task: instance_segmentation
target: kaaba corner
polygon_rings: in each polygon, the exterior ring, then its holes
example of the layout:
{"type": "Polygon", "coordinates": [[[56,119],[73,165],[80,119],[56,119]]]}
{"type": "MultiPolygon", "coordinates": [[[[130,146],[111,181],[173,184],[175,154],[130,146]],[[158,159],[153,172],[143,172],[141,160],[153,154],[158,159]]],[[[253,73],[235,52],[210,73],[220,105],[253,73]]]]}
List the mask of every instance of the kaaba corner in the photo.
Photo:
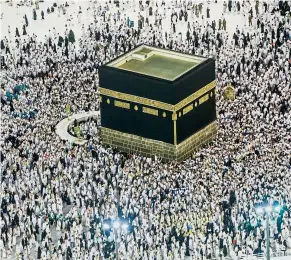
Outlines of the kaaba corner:
{"type": "Polygon", "coordinates": [[[129,52],[113,60],[99,68],[99,90],[101,101],[101,136],[103,143],[117,147],[124,152],[135,152],[150,157],[157,155],[165,161],[181,161],[191,156],[198,148],[212,140],[215,136],[217,131],[215,95],[215,60],[208,58],[184,54],[177,52],[144,45],[140,45],[129,52]]]}

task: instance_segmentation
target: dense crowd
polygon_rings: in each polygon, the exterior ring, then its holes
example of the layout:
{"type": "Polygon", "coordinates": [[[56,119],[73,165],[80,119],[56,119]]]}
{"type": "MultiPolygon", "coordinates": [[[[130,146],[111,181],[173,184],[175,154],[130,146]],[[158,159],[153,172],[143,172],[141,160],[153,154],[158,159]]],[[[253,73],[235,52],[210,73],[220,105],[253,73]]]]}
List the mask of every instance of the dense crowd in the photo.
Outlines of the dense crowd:
{"type": "MultiPolygon", "coordinates": [[[[139,14],[138,28],[134,27],[124,13],[131,4],[124,1],[114,1],[120,8],[111,9],[107,3],[91,2],[90,6],[94,21],[88,28],[82,27],[82,36],[76,39],[69,25],[63,34],[53,28],[41,42],[29,28],[28,18],[24,18],[23,33],[10,34],[1,41],[1,56],[3,79],[1,83],[1,216],[0,259],[115,259],[117,244],[119,259],[206,259],[229,256],[233,259],[266,252],[266,213],[259,214],[257,209],[270,205],[275,209],[270,214],[271,253],[286,251],[291,248],[290,230],[291,226],[291,115],[290,111],[291,89],[291,34],[290,1],[272,1],[251,3],[247,1],[230,1],[224,3],[226,12],[244,15],[246,23],[242,29],[238,27],[233,35],[229,35],[227,28],[227,15],[223,15],[219,21],[211,20],[211,4],[194,1],[179,1],[174,5],[169,1],[157,1],[157,5],[152,7],[148,1],[140,1],[134,8],[139,14]],[[216,139],[182,163],[163,163],[158,157],[146,158],[138,154],[125,154],[112,147],[103,146],[99,133],[99,123],[92,120],[80,124],[82,136],[89,140],[86,145],[80,146],[61,140],[55,133],[55,125],[66,117],[65,105],[70,104],[72,113],[99,110],[98,87],[98,69],[100,65],[142,43],[197,55],[215,58],[217,71],[216,97],[219,129],[216,139]],[[236,98],[233,102],[224,100],[223,91],[229,83],[235,88],[236,98]],[[126,224],[116,230],[104,229],[104,223],[112,223],[117,220],[126,224]],[[171,28],[167,30],[164,22],[167,15],[171,15],[171,28]],[[178,31],[182,27],[187,27],[186,32],[178,31]]],[[[81,24],[82,12],[81,6],[77,19],[81,24]]],[[[54,8],[65,10],[66,6],[54,8]]]]}

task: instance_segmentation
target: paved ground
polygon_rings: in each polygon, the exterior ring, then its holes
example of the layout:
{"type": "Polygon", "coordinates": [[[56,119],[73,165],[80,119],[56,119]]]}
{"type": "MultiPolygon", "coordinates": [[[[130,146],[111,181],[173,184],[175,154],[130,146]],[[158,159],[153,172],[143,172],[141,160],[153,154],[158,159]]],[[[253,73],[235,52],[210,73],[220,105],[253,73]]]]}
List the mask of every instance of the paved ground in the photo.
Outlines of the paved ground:
{"type": "MultiPolygon", "coordinates": [[[[40,8],[37,11],[37,21],[32,20],[33,12],[32,14],[33,7],[29,6],[21,6],[17,8],[16,5],[20,1],[13,0],[13,8],[4,0],[0,0],[0,13],[3,13],[3,19],[1,19],[1,25],[0,38],[7,36],[8,38],[8,27],[10,24],[11,30],[11,35],[15,35],[15,28],[18,27],[20,33],[22,33],[22,26],[24,22],[24,15],[26,14],[28,19],[29,25],[26,31],[30,34],[35,33],[40,40],[44,40],[44,37],[50,29],[52,31],[54,27],[58,33],[63,34],[65,30],[66,25],[74,31],[76,39],[82,35],[82,24],[86,28],[93,20],[92,3],[88,0],[67,0],[69,6],[65,15],[59,14],[56,9],[54,13],[48,14],[46,12],[47,8],[52,6],[53,1],[46,1],[39,3],[40,8]],[[79,24],[77,13],[80,6],[83,13],[79,24]],[[45,19],[41,21],[41,16],[40,14],[43,9],[45,12],[45,19]],[[71,21],[67,21],[72,17],[71,21]]],[[[204,21],[202,21],[201,16],[198,18],[189,16],[189,23],[198,22],[205,25],[209,21],[216,20],[217,25],[219,20],[223,15],[226,19],[227,23],[227,30],[231,36],[232,36],[237,26],[240,28],[245,27],[246,19],[242,14],[223,12],[223,1],[218,1],[218,3],[214,3],[214,1],[210,1],[210,19],[206,18],[206,8],[203,9],[204,21]]],[[[128,8],[128,6],[124,5],[124,9],[127,15],[134,23],[136,29],[138,13],[141,13],[144,17],[148,16],[145,11],[141,12],[137,8],[128,8]]],[[[162,20],[163,31],[170,31],[170,16],[171,8],[166,8],[166,17],[162,20]]],[[[187,22],[177,24],[177,32],[182,32],[182,37],[186,39],[187,22]]],[[[57,0],[57,4],[63,4],[67,1],[61,0],[57,0]]],[[[111,10],[116,11],[116,7],[112,4],[110,6],[111,10]]],[[[138,0],[131,0],[131,2],[135,2],[135,6],[137,7],[138,0]]],[[[149,20],[152,21],[153,17],[149,17],[149,20]]],[[[166,0],[167,4],[172,1],[166,0]]],[[[207,5],[206,1],[201,1],[207,5]]],[[[98,0],[103,2],[104,0],[98,0]]]]}

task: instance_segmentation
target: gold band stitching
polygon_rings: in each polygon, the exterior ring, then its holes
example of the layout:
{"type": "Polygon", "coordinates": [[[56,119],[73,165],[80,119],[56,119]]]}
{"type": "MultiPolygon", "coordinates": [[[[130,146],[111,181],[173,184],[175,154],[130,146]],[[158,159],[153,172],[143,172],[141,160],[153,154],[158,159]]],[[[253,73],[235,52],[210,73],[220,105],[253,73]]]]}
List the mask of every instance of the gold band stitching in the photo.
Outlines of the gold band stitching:
{"type": "Polygon", "coordinates": [[[215,88],[216,81],[214,80],[205,86],[189,96],[175,105],[170,104],[159,101],[149,99],[129,94],[127,94],[99,87],[99,91],[101,95],[103,95],[130,102],[132,102],[164,110],[171,111],[177,111],[181,109],[185,106],[189,104],[189,103],[203,95],[207,92],[214,88],[215,88]]]}
{"type": "Polygon", "coordinates": [[[143,113],[145,113],[153,115],[158,116],[158,110],[146,107],[143,107],[142,109],[143,113]]]}
{"type": "Polygon", "coordinates": [[[128,109],[130,109],[130,103],[123,102],[121,101],[115,100],[114,103],[115,106],[118,107],[128,109]]]}

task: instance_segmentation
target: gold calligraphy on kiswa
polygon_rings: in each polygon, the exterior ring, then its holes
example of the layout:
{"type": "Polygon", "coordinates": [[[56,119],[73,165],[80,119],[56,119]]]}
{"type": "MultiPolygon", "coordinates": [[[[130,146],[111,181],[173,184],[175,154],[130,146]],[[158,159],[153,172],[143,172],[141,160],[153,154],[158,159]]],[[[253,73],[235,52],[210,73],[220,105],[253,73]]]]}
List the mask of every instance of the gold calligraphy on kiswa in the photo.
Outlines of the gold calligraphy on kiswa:
{"type": "Polygon", "coordinates": [[[202,96],[206,93],[215,88],[216,81],[214,80],[205,86],[181,101],[175,105],[170,104],[166,103],[137,96],[132,95],[130,94],[122,93],[108,89],[103,88],[99,86],[99,90],[100,94],[105,96],[123,100],[126,101],[136,103],[143,105],[154,107],[162,110],[171,111],[178,111],[189,104],[190,103],[202,96]]]}
{"type": "Polygon", "coordinates": [[[205,95],[200,98],[199,99],[199,104],[201,104],[208,100],[209,98],[209,94],[207,94],[205,95]]]}
{"type": "Polygon", "coordinates": [[[193,104],[190,104],[190,105],[184,108],[183,111],[183,115],[184,115],[191,111],[192,109],[193,111],[193,104]]]}
{"type": "Polygon", "coordinates": [[[117,108],[118,107],[126,109],[130,109],[130,103],[120,101],[116,100],[115,99],[114,104],[117,108]]]}
{"type": "Polygon", "coordinates": [[[146,107],[143,107],[142,109],[143,113],[145,113],[153,115],[158,116],[158,110],[146,107]]]}

